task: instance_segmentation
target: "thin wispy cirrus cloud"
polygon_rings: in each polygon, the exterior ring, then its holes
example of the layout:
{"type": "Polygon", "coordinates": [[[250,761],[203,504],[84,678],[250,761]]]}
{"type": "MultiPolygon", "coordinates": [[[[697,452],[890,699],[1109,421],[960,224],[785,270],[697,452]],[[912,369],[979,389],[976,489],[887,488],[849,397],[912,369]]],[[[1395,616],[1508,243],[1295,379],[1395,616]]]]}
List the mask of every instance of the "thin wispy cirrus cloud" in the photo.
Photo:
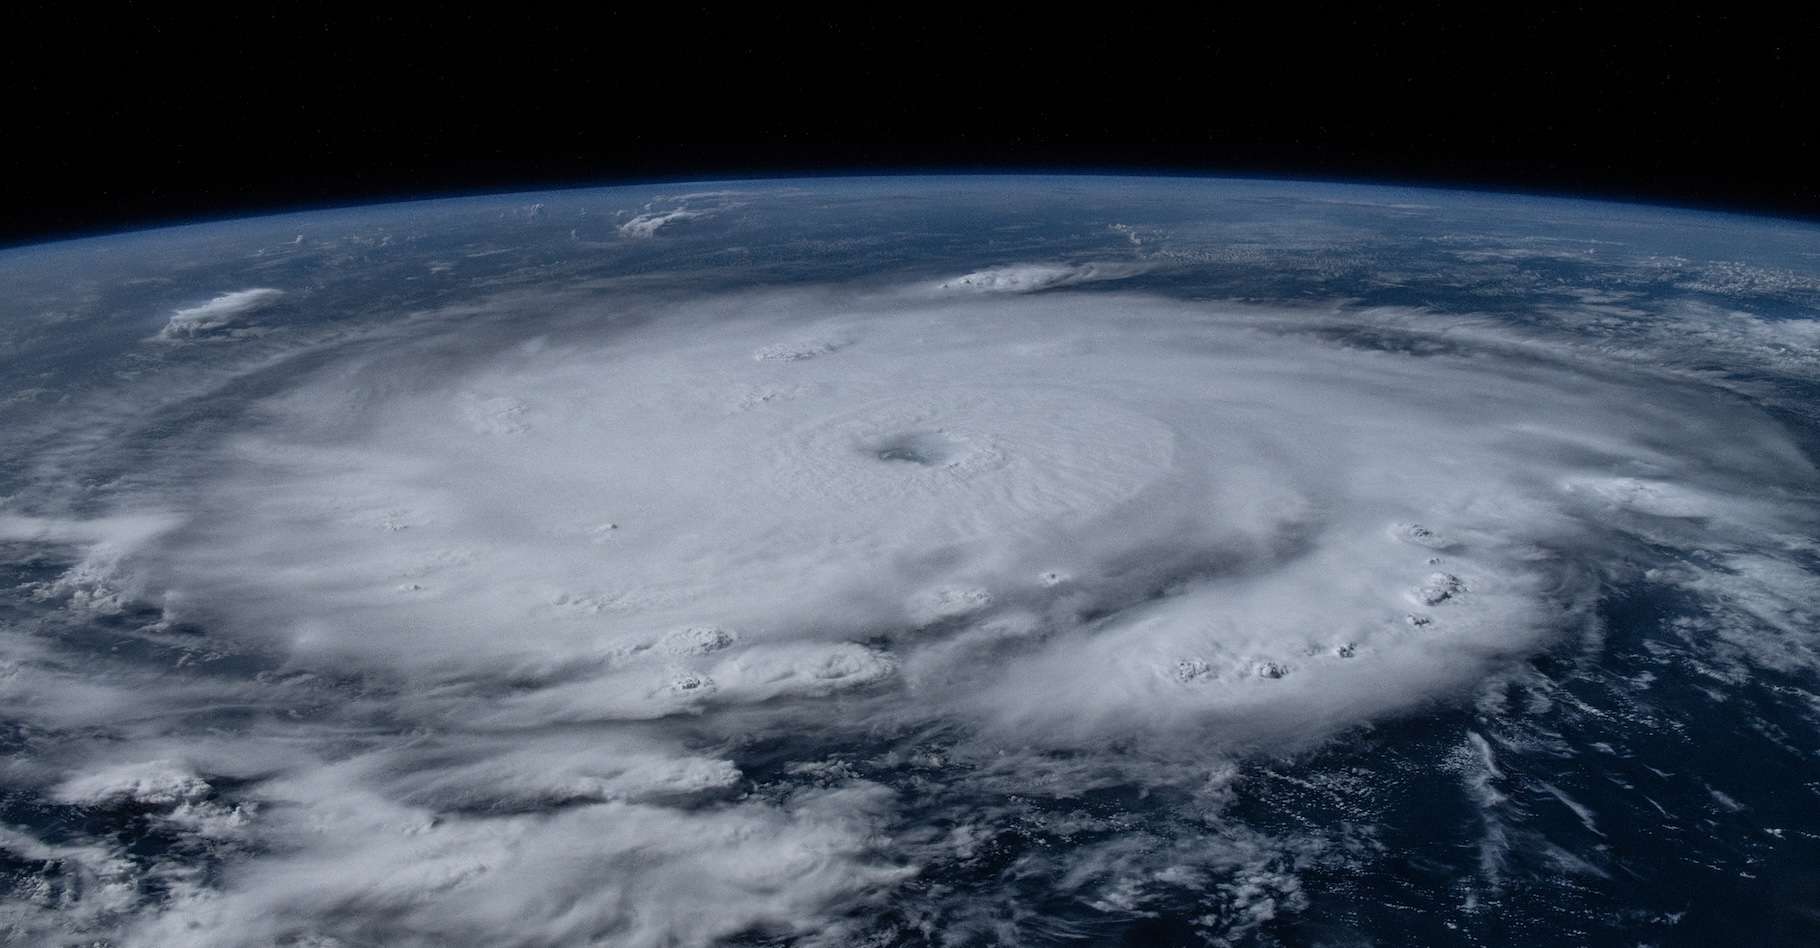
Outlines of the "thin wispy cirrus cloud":
{"type": "Polygon", "coordinates": [[[937,281],[934,285],[937,291],[956,293],[1032,293],[1086,283],[1117,280],[1133,277],[1154,269],[1151,264],[1129,261],[1090,261],[1071,263],[1021,263],[988,268],[937,281]]]}
{"type": "Polygon", "coordinates": [[[658,198],[646,203],[640,211],[618,226],[617,231],[621,236],[633,239],[651,239],[668,226],[681,222],[706,220],[744,205],[737,191],[705,191],[658,198]]]}

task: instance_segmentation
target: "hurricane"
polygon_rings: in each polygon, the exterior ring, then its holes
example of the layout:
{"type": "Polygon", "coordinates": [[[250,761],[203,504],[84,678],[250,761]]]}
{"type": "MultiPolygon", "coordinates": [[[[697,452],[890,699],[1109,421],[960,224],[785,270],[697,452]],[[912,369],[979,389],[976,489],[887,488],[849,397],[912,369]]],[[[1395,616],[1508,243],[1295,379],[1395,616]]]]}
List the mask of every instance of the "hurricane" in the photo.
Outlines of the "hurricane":
{"type": "Polygon", "coordinates": [[[1574,930],[1695,944],[1752,908],[1766,937],[1814,931],[1814,756],[1820,735],[1820,475],[1815,471],[1820,269],[1811,226],[1635,208],[1454,193],[1271,183],[999,178],[598,190],[314,212],[0,253],[6,323],[0,427],[0,707],[8,724],[0,817],[1,927],[24,942],[172,945],[812,945],[1505,943],[1574,930]]]}

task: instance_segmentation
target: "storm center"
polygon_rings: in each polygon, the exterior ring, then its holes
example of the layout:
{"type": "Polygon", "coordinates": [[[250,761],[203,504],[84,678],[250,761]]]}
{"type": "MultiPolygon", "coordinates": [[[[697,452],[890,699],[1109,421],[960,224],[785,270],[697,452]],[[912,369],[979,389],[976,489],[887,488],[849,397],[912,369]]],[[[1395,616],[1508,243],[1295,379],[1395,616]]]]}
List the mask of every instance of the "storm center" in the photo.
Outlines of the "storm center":
{"type": "Polygon", "coordinates": [[[900,433],[867,445],[864,450],[881,462],[910,464],[929,467],[941,466],[950,463],[958,453],[961,447],[954,440],[938,431],[921,431],[900,433]]]}

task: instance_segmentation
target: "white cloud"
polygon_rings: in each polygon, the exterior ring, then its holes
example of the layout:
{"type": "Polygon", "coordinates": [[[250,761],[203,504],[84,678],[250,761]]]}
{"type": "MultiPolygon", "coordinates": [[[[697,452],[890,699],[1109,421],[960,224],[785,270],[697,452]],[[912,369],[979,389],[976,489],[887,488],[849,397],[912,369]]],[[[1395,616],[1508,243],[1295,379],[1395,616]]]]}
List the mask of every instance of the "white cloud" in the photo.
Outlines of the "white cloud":
{"type": "MultiPolygon", "coordinates": [[[[74,742],[32,776],[63,806],[148,806],[168,829],[224,855],[223,882],[111,908],[129,943],[345,942],[702,945],[746,931],[839,944],[866,906],[929,896],[905,880],[972,859],[1005,813],[979,800],[1078,794],[1098,785],[1168,787],[1188,798],[1182,830],[1049,851],[1023,865],[1082,903],[1137,913],[1169,885],[1196,885],[1221,931],[1240,932],[1305,904],[1288,844],[1209,826],[1252,748],[1298,748],[1464,690],[1556,638],[1585,628],[1606,565],[1644,547],[1717,554],[1663,578],[1719,603],[1709,633],[1787,663],[1820,659],[1765,640],[1805,627],[1814,609],[1810,575],[1779,556],[1810,523],[1799,502],[1815,473],[1775,421],[1692,382],[1566,343],[1427,313],[1189,303],[1133,293],[1035,293],[1136,274],[1135,264],[1014,265],[873,295],[834,288],[649,304],[637,323],[525,319],[540,298],[514,296],[509,321],[425,320],[406,342],[358,346],[256,405],[257,422],[214,448],[156,459],[182,489],[133,494],[115,518],[0,516],[0,538],[70,547],[72,566],[44,594],[159,605],[204,629],[220,661],[189,679],[167,667],[0,680],[0,709],[42,721],[122,728],[138,757],[121,763],[115,742],[74,742]],[[915,771],[915,800],[875,783],[880,761],[915,771]],[[254,708],[234,730],[210,727],[206,708],[254,708]]],[[[1460,767],[1485,814],[1488,877],[1504,859],[1495,751],[1475,734],[1460,767]]],[[[0,659],[44,664],[44,642],[7,632],[0,659]]],[[[996,905],[957,911],[960,929],[990,933],[996,905]]],[[[103,849],[80,858],[130,881],[136,870],[103,849]]],[[[647,237],[677,217],[650,210],[647,237]]],[[[27,853],[47,844],[0,836],[27,853]]]]}
{"type": "Polygon", "coordinates": [[[645,204],[640,212],[616,228],[621,236],[634,239],[651,239],[663,229],[674,223],[707,219],[744,205],[743,201],[737,199],[738,192],[726,191],[705,191],[658,198],[645,204]]]}
{"type": "Polygon", "coordinates": [[[255,288],[226,293],[195,306],[175,310],[159,334],[160,339],[171,340],[195,338],[240,323],[247,315],[271,304],[284,295],[282,290],[270,288],[255,288]]]}
{"type": "Polygon", "coordinates": [[[68,780],[56,789],[54,796],[63,801],[90,805],[125,801],[138,803],[174,805],[203,798],[210,789],[209,784],[183,764],[173,761],[158,761],[110,765],[98,771],[68,780]]]}
{"type": "Polygon", "coordinates": [[[1122,279],[1137,275],[1152,269],[1152,265],[1130,262],[1115,261],[1059,264],[1034,263],[1014,264],[979,270],[937,282],[934,287],[937,292],[958,293],[1029,293],[1058,288],[1081,283],[1122,279]]]}
{"type": "Polygon", "coordinates": [[[675,222],[702,219],[713,215],[713,211],[678,208],[665,211],[651,211],[639,214],[619,226],[618,231],[622,236],[639,239],[654,237],[660,229],[675,222]]]}
{"type": "Polygon", "coordinates": [[[875,816],[885,803],[877,788],[853,787],[803,793],[782,806],[754,803],[697,811],[615,802],[544,813],[457,817],[405,806],[339,782],[333,769],[271,791],[292,799],[272,806],[275,814],[294,813],[281,836],[302,847],[253,864],[228,892],[176,903],[128,930],[128,943],[226,946],[301,938],[305,943],[423,945],[516,943],[550,945],[610,942],[634,948],[680,945],[705,946],[747,930],[833,940],[842,926],[823,915],[831,903],[861,900],[909,874],[873,857],[875,816]]]}

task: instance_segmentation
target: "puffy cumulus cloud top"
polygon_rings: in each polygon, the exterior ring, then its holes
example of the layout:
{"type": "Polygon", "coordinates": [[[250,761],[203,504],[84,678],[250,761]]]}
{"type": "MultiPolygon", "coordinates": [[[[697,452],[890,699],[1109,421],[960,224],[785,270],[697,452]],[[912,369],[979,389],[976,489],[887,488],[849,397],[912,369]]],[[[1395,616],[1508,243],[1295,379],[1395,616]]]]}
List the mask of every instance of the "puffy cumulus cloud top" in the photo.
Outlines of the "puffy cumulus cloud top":
{"type": "Polygon", "coordinates": [[[188,339],[206,335],[235,325],[250,313],[269,305],[283,296],[283,291],[271,288],[257,288],[222,294],[200,304],[175,310],[157,337],[166,340],[188,339]]]}
{"type": "MultiPolygon", "coordinates": [[[[60,416],[23,427],[0,537],[20,556],[1,696],[24,736],[6,778],[62,817],[11,816],[0,850],[45,865],[3,920],[19,932],[103,935],[127,944],[708,944],[761,938],[812,944],[962,944],[1097,938],[1161,916],[1214,943],[1264,937],[1308,915],[1324,874],[1370,872],[1388,845],[1367,803],[1407,776],[1325,756],[1428,715],[1475,715],[1435,752],[1477,853],[1438,897],[1469,919],[1538,853],[1594,881],[1613,870],[1517,820],[1512,794],[1546,795],[1601,837],[1615,825],[1554,778],[1517,784],[1505,770],[1548,729],[1511,723],[1509,703],[1587,703],[1536,666],[1537,656],[1595,655],[1612,631],[1614,589],[1652,581],[1688,606],[1653,648],[1694,648],[1716,690],[1769,670],[1813,676],[1815,472],[1785,399],[1657,354],[1667,337],[1583,333],[1471,311],[1173,290],[1212,250],[1127,258],[1167,240],[1103,226],[1101,256],[956,266],[889,279],[770,270],[741,277],[658,256],[676,284],[518,264],[422,297],[361,284],[372,314],[240,341],[246,353],[139,352],[140,375],[83,391],[60,416]],[[1255,813],[1278,779],[1331,795],[1323,815],[1288,826],[1255,813]],[[151,856],[94,827],[110,818],[161,841],[151,856]]],[[[625,254],[661,254],[670,223],[764,202],[719,194],[633,205],[625,254]]],[[[280,296],[259,288],[177,311],[161,336],[187,337],[229,324],[280,296]]],[[[545,212],[460,239],[529,242],[575,226],[553,200],[545,212]]],[[[374,268],[372,237],[348,231],[303,268],[374,268]]],[[[392,250],[394,261],[435,253],[439,281],[487,259],[460,247],[392,250]]],[[[1775,353],[1715,328],[1741,374],[1775,353]]],[[[1435,737],[1410,735],[1372,753],[1411,755],[1435,737]]]]}

